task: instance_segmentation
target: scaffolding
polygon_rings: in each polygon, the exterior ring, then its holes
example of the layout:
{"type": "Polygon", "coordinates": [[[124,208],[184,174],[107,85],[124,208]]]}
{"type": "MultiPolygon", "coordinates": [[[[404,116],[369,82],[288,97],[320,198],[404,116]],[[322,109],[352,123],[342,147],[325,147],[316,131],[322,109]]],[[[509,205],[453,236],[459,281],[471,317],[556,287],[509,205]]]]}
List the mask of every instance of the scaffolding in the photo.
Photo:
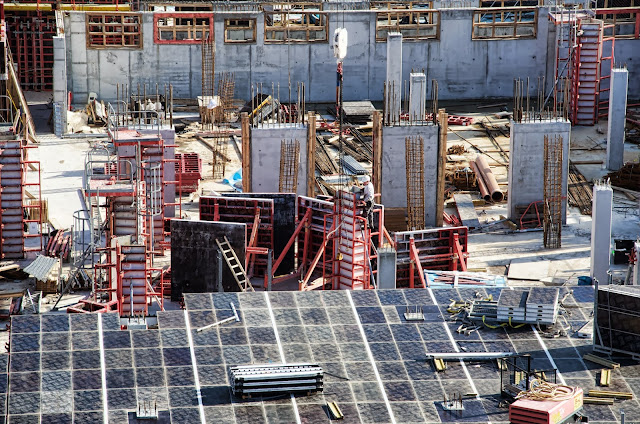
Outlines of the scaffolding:
{"type": "Polygon", "coordinates": [[[405,138],[405,143],[407,202],[408,230],[423,229],[425,226],[425,218],[424,195],[425,190],[424,175],[424,141],[422,137],[418,136],[414,136],[405,138]]]}
{"type": "Polygon", "coordinates": [[[543,227],[544,247],[551,249],[556,249],[561,247],[562,214],[562,180],[563,158],[563,138],[559,136],[550,137],[547,135],[544,136],[544,153],[545,157],[544,168],[544,200],[543,227]]]}
{"type": "Polygon", "coordinates": [[[280,166],[279,181],[279,193],[296,193],[298,184],[298,174],[300,158],[300,142],[297,140],[282,140],[281,143],[280,166]]]}

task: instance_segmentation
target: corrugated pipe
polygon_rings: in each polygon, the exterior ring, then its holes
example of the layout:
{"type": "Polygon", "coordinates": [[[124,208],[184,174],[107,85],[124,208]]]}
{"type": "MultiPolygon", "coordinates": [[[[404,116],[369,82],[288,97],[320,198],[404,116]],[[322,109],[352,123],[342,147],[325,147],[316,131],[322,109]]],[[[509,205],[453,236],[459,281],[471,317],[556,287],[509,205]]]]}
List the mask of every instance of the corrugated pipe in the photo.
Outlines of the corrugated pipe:
{"type": "Polygon", "coordinates": [[[476,158],[475,163],[477,168],[480,172],[488,190],[491,195],[491,199],[495,202],[499,202],[504,199],[504,195],[499,186],[484,156],[478,155],[476,158]]]}
{"type": "Polygon", "coordinates": [[[475,173],[478,185],[479,190],[481,195],[484,199],[487,203],[488,202],[492,199],[489,193],[485,183],[474,161],[469,161],[470,165],[472,169],[475,173]]]}

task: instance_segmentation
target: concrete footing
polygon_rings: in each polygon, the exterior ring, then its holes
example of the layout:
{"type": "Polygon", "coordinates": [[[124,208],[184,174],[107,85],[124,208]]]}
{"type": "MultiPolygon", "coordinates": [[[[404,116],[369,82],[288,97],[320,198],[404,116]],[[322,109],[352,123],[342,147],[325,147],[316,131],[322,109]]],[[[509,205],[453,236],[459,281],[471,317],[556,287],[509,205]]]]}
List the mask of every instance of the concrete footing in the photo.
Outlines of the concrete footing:
{"type": "Polygon", "coordinates": [[[614,171],[618,170],[624,165],[624,147],[628,81],[628,71],[625,67],[620,69],[613,69],[611,73],[609,100],[607,143],[607,168],[614,171]]]}
{"type": "Polygon", "coordinates": [[[610,268],[611,254],[612,202],[613,204],[613,190],[609,184],[597,183],[593,187],[592,217],[590,276],[598,280],[599,284],[609,284],[609,279],[608,272],[610,268]]]}

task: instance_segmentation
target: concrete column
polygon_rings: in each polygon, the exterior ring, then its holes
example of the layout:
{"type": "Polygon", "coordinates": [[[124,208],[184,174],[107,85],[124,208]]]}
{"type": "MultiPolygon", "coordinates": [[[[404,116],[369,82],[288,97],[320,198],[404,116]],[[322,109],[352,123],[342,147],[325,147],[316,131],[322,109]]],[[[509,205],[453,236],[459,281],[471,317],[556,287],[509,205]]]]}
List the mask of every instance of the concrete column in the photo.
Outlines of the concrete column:
{"type": "Polygon", "coordinates": [[[410,86],[409,109],[409,119],[412,121],[423,121],[425,118],[426,86],[426,75],[423,73],[410,73],[410,86]]]}
{"type": "Polygon", "coordinates": [[[599,283],[604,285],[608,284],[609,279],[607,273],[610,267],[611,249],[612,204],[613,198],[613,192],[609,184],[600,183],[596,183],[593,188],[592,211],[591,249],[590,274],[591,277],[597,279],[599,283]]]}
{"type": "Polygon", "coordinates": [[[617,171],[623,166],[624,158],[624,149],[625,127],[627,100],[628,78],[628,71],[625,67],[620,69],[613,69],[611,73],[609,100],[608,122],[607,143],[607,169],[617,171]]]}
{"type": "Polygon", "coordinates": [[[517,123],[511,120],[510,145],[510,160],[508,172],[508,218],[519,220],[518,208],[525,208],[533,202],[543,201],[544,175],[544,135],[551,137],[557,135],[563,137],[562,182],[562,211],[562,225],[566,224],[568,177],[571,123],[567,121],[548,120],[544,121],[525,122],[517,123]]]}
{"type": "Polygon", "coordinates": [[[378,265],[377,282],[378,289],[396,289],[396,268],[397,252],[393,247],[378,248],[378,265]]]}
{"type": "Polygon", "coordinates": [[[58,104],[59,107],[54,108],[54,115],[53,119],[54,125],[54,131],[58,137],[66,132],[66,113],[68,109],[67,100],[67,78],[66,55],[66,44],[65,35],[53,36],[53,52],[54,56],[53,71],[53,102],[58,104]]]}
{"type": "Polygon", "coordinates": [[[401,109],[402,81],[402,33],[390,32],[387,37],[387,64],[386,73],[387,95],[387,114],[393,122],[398,121],[401,109]]]}
{"type": "Polygon", "coordinates": [[[633,277],[632,284],[638,286],[640,285],[640,241],[636,241],[634,244],[634,250],[636,261],[634,267],[634,272],[633,277]]]}

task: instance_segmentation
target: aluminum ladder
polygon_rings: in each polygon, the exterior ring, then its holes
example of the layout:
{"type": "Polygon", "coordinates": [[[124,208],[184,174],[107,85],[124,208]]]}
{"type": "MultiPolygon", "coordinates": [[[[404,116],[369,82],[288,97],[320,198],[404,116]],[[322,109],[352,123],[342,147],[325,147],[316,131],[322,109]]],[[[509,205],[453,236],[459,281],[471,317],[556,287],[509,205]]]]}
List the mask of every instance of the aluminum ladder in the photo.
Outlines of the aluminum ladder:
{"type": "Polygon", "coordinates": [[[241,291],[255,291],[249,280],[244,269],[239,260],[234,250],[231,246],[226,236],[224,236],[222,242],[220,239],[216,239],[216,243],[235,280],[241,291]]]}

